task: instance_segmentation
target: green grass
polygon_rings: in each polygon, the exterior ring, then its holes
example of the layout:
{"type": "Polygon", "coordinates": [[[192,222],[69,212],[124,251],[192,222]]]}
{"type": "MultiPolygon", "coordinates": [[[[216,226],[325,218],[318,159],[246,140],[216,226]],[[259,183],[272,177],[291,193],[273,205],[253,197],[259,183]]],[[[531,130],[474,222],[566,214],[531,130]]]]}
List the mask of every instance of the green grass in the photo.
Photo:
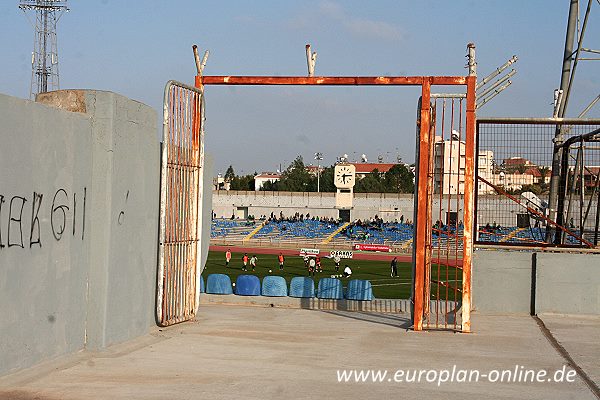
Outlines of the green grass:
{"type": "MultiPolygon", "coordinates": [[[[395,278],[390,277],[390,263],[386,261],[372,261],[349,259],[342,259],[340,266],[340,275],[346,263],[353,270],[352,279],[363,279],[370,280],[373,286],[373,293],[376,298],[382,298],[405,299],[410,298],[411,284],[411,263],[398,263],[398,273],[399,277],[395,278]]],[[[209,273],[221,273],[229,275],[233,283],[239,274],[253,274],[261,278],[268,275],[279,275],[284,277],[289,285],[292,278],[298,276],[308,276],[302,257],[286,256],[284,272],[280,273],[277,259],[277,255],[257,254],[258,262],[254,274],[249,265],[247,272],[242,271],[242,253],[233,253],[229,268],[225,268],[225,253],[210,251],[205,269],[202,274],[205,280],[209,273]]],[[[323,273],[315,273],[315,288],[317,287],[319,279],[336,274],[333,259],[322,258],[323,273]]],[[[342,279],[344,288],[347,284],[347,279],[342,279]]],[[[249,253],[250,258],[253,255],[249,253]]]]}

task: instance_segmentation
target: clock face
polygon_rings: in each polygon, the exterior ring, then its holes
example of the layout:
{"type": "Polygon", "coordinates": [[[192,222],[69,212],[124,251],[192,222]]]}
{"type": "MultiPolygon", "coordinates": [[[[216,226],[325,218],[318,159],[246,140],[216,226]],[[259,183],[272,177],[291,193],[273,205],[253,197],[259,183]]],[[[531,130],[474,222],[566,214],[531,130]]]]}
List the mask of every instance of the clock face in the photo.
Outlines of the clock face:
{"type": "Polygon", "coordinates": [[[337,188],[352,188],[355,183],[355,167],[352,165],[336,165],[334,173],[334,182],[337,188]]]}

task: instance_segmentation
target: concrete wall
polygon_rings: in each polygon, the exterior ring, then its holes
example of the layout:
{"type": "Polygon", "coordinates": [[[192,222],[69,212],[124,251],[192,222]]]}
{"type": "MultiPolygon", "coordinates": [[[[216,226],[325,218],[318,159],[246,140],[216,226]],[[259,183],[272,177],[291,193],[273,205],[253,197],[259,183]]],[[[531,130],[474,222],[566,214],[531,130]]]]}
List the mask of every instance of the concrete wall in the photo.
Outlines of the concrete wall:
{"type": "Polygon", "coordinates": [[[484,312],[513,314],[552,313],[600,315],[600,253],[578,253],[563,251],[521,250],[493,248],[478,248],[473,254],[473,305],[476,310],[484,312]]]}
{"type": "Polygon", "coordinates": [[[600,254],[559,254],[539,253],[537,257],[536,309],[538,313],[594,314],[600,316],[600,254]]]}
{"type": "MultiPolygon", "coordinates": [[[[335,193],[295,192],[247,191],[230,191],[220,190],[213,192],[213,211],[220,217],[228,218],[235,213],[237,207],[248,207],[248,213],[257,216],[283,212],[284,216],[291,216],[297,212],[319,216],[337,218],[338,212],[335,208],[335,193]]],[[[376,214],[386,221],[393,221],[403,215],[405,219],[413,220],[413,194],[373,193],[355,193],[351,215],[351,219],[364,219],[371,218],[376,214]]],[[[479,195],[478,200],[478,225],[495,222],[503,226],[517,226],[517,214],[523,213],[523,207],[503,196],[491,195],[479,195]]],[[[440,214],[439,196],[434,196],[433,213],[436,219],[445,219],[448,208],[448,202],[446,198],[442,202],[440,214]]],[[[594,221],[596,205],[592,201],[591,213],[587,221],[594,221]]],[[[456,210],[456,199],[452,199],[450,207],[451,212],[456,210]]],[[[459,210],[459,220],[464,219],[459,210]]],[[[461,196],[458,204],[462,204],[461,196]]]]}
{"type": "Polygon", "coordinates": [[[472,294],[474,308],[480,311],[495,313],[522,314],[529,314],[530,309],[531,289],[532,252],[528,251],[496,250],[486,250],[476,249],[473,254],[472,279],[472,294]]]}
{"type": "Polygon", "coordinates": [[[90,237],[94,244],[91,248],[90,260],[88,340],[88,348],[99,348],[146,333],[149,326],[154,324],[159,197],[160,146],[156,138],[156,114],[153,109],[143,104],[109,92],[85,91],[87,113],[92,116],[92,132],[93,136],[92,159],[93,177],[90,201],[90,237]]]}
{"type": "MultiPolygon", "coordinates": [[[[272,212],[278,216],[281,211],[286,216],[291,216],[298,212],[305,214],[309,213],[313,216],[338,218],[338,212],[335,208],[335,193],[252,191],[213,191],[213,211],[220,217],[230,217],[238,207],[248,207],[248,213],[257,217],[261,215],[268,215],[272,212]]],[[[354,207],[351,211],[351,219],[366,219],[371,218],[376,214],[388,222],[403,216],[405,221],[413,219],[413,194],[367,193],[355,193],[353,203],[354,207]]],[[[438,199],[434,199],[433,213],[438,216],[439,210],[438,199]]],[[[446,204],[442,205],[444,218],[446,204]]],[[[459,220],[463,216],[459,214],[459,220]]]]}
{"type": "Polygon", "coordinates": [[[0,375],[8,370],[26,367],[42,359],[76,351],[84,347],[85,335],[87,281],[90,252],[90,227],[89,222],[92,175],[91,150],[93,140],[91,119],[88,115],[61,111],[28,101],[17,99],[0,94],[0,217],[0,303],[2,311],[0,326],[0,375]]]}
{"type": "Polygon", "coordinates": [[[0,374],[27,367],[42,360],[88,348],[96,349],[146,333],[154,323],[159,191],[159,144],[156,138],[156,114],[151,108],[113,93],[94,91],[64,91],[52,93],[39,100],[61,106],[62,110],[42,104],[0,95],[0,177],[0,303],[4,312],[0,329],[0,374]]]}

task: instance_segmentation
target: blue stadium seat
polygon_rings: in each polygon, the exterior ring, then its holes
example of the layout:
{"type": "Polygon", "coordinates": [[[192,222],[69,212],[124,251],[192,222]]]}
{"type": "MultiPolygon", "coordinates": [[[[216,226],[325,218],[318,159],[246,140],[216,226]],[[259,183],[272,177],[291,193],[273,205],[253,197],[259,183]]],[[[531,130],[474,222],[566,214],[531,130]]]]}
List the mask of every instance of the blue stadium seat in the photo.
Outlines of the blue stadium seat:
{"type": "Polygon", "coordinates": [[[319,281],[317,293],[317,297],[321,299],[344,299],[342,284],[340,280],[336,278],[323,278],[319,281]]]}
{"type": "Polygon", "coordinates": [[[207,276],[206,289],[206,293],[211,294],[233,294],[232,286],[231,281],[228,275],[222,274],[211,274],[207,276]]]}
{"type": "Polygon", "coordinates": [[[299,298],[313,298],[315,295],[315,287],[313,279],[308,277],[293,277],[290,284],[289,296],[299,298]]]}
{"type": "Polygon", "coordinates": [[[349,281],[346,292],[346,299],[351,300],[368,301],[373,300],[373,295],[372,286],[369,280],[361,280],[355,279],[349,281]]]}
{"type": "Polygon", "coordinates": [[[200,280],[200,293],[204,293],[205,292],[205,288],[204,279],[201,275],[200,280]]]}
{"type": "Polygon", "coordinates": [[[261,296],[261,286],[260,281],[258,277],[254,275],[239,275],[236,280],[236,290],[234,294],[244,296],[261,296]]]}
{"type": "Polygon", "coordinates": [[[262,296],[279,297],[287,297],[287,284],[284,278],[280,276],[267,276],[263,278],[262,287],[262,296]]]}

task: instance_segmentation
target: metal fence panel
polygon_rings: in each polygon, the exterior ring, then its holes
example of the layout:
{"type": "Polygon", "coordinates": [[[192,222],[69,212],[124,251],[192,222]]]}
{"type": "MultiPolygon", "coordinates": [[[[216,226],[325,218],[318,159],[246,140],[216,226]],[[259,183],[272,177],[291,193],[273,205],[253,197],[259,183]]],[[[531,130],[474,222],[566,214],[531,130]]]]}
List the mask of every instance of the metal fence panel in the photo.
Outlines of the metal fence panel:
{"type": "Polygon", "coordinates": [[[161,175],[161,193],[157,295],[157,321],[160,326],[167,326],[194,318],[199,299],[200,259],[200,233],[202,210],[201,196],[203,191],[202,171],[204,162],[204,103],[203,94],[199,89],[174,81],[170,81],[166,84],[164,96],[162,164],[161,175]]]}
{"type": "Polygon", "coordinates": [[[552,161],[557,127],[561,128],[564,141],[592,132],[600,127],[600,120],[570,119],[512,118],[491,118],[477,120],[478,144],[478,175],[476,213],[476,243],[485,244],[540,246],[554,245],[560,242],[561,246],[590,246],[585,242],[593,241],[598,201],[598,172],[600,168],[600,145],[587,141],[575,141],[570,148],[570,155],[565,159],[566,167],[564,173],[557,169],[552,172],[552,161]],[[551,174],[561,175],[564,180],[558,193],[564,196],[564,212],[557,215],[549,209],[551,174]]]}

